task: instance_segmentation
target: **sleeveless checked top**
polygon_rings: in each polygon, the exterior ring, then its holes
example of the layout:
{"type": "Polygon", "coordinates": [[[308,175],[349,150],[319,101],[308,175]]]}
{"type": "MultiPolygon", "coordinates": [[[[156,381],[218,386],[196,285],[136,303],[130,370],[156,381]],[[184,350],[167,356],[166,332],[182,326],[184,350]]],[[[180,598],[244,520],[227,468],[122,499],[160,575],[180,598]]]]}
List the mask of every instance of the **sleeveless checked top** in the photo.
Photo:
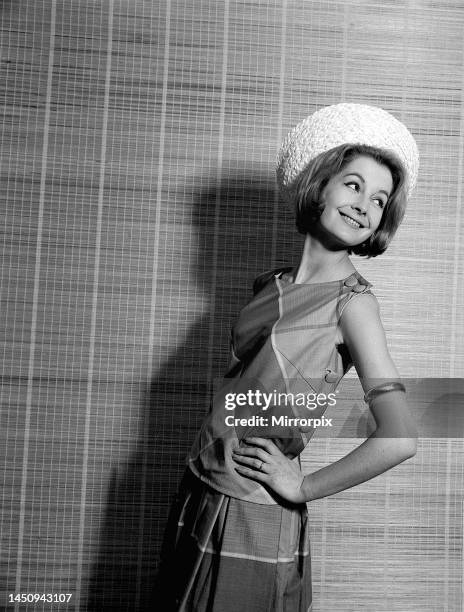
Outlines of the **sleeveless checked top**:
{"type": "Polygon", "coordinates": [[[288,457],[296,460],[314,432],[314,428],[306,425],[306,417],[320,418],[327,407],[327,402],[310,409],[296,398],[329,396],[352,365],[349,353],[344,344],[337,344],[337,329],[342,311],[348,301],[364,293],[370,293],[371,284],[356,271],[345,279],[311,284],[294,284],[290,277],[291,266],[262,273],[253,283],[254,296],[240,312],[231,330],[230,347],[231,354],[229,366],[219,389],[214,393],[208,414],[189,454],[187,462],[194,474],[215,489],[232,497],[263,504],[277,504],[276,500],[258,483],[237,474],[231,455],[232,450],[240,445],[242,438],[254,436],[270,437],[288,457]],[[265,396],[269,404],[266,409],[265,396]]]}

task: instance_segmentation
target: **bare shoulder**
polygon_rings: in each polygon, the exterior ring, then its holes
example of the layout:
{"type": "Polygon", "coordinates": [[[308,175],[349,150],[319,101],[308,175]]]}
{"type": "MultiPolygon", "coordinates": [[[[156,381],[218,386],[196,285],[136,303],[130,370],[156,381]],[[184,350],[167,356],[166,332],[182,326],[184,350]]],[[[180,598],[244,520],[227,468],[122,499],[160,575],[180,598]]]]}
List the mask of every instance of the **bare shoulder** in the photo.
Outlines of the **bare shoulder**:
{"type": "Polygon", "coordinates": [[[380,381],[386,378],[397,377],[398,373],[389,353],[385,331],[381,320],[379,304],[374,295],[366,292],[357,296],[349,301],[343,309],[340,319],[340,330],[343,342],[347,347],[362,383],[368,387],[372,386],[373,379],[380,381]]]}
{"type": "Polygon", "coordinates": [[[380,318],[380,308],[377,298],[370,292],[365,292],[356,295],[345,304],[341,314],[341,322],[346,325],[362,320],[367,317],[368,322],[373,324],[376,323],[383,327],[380,318]]]}

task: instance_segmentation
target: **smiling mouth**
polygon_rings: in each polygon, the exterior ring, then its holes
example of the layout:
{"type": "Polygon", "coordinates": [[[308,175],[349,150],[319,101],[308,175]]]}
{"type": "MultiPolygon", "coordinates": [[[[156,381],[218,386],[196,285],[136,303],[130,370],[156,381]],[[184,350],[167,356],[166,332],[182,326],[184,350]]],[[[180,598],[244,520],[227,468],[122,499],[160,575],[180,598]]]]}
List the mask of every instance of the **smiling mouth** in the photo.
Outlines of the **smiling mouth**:
{"type": "Polygon", "coordinates": [[[353,219],[347,215],[340,211],[339,212],[346,224],[347,224],[355,229],[359,229],[363,227],[359,222],[353,219]]]}

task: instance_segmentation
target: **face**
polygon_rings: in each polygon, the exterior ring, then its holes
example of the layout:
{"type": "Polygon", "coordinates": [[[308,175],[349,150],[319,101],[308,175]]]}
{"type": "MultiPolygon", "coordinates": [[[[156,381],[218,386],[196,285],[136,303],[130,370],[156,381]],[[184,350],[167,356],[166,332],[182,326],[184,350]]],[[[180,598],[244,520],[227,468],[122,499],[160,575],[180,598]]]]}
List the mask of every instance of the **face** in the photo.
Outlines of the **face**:
{"type": "Polygon", "coordinates": [[[319,229],[324,237],[328,240],[330,246],[338,248],[346,248],[360,244],[370,237],[379,226],[385,206],[393,189],[393,181],[391,173],[388,167],[377,162],[369,156],[358,156],[350,162],[337,174],[332,177],[323,190],[322,195],[323,212],[319,220],[319,229]]]}

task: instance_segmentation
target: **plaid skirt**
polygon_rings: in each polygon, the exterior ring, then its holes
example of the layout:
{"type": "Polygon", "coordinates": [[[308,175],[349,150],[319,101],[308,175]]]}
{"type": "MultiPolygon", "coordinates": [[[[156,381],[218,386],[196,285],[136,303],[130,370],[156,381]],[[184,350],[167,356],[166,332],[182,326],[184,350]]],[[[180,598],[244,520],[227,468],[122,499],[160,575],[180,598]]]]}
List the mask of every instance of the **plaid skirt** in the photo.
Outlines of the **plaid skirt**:
{"type": "Polygon", "coordinates": [[[167,527],[155,597],[159,610],[177,612],[310,612],[312,598],[310,553],[307,509],[305,504],[284,506],[256,504],[229,497],[213,489],[201,481],[187,468],[167,527]]]}

